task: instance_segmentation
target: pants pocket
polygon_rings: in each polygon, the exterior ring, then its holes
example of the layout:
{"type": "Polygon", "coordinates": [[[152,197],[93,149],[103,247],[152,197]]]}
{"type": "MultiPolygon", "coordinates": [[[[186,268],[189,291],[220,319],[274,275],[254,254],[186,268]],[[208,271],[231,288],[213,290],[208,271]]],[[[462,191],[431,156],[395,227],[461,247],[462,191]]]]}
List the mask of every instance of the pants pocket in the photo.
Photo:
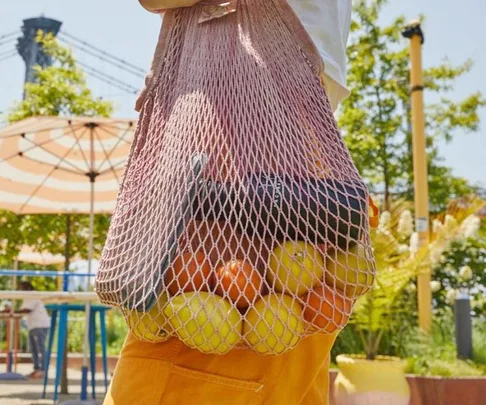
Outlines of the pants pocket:
{"type": "Polygon", "coordinates": [[[160,405],[167,405],[171,404],[184,405],[194,404],[201,405],[259,405],[263,403],[264,384],[258,382],[242,380],[233,378],[225,377],[210,373],[198,371],[174,365],[171,371],[160,405]]]}
{"type": "Polygon", "coordinates": [[[170,363],[155,359],[141,358],[121,357],[118,362],[113,378],[106,396],[103,405],[157,405],[161,403],[161,399],[166,386],[170,371],[170,363]]]}

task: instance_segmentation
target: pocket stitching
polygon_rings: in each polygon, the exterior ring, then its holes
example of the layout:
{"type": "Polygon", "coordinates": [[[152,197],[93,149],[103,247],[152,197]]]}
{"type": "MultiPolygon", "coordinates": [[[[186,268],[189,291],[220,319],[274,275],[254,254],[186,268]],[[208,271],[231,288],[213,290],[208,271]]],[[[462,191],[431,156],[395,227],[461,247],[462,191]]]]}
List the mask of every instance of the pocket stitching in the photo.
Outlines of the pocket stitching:
{"type": "Polygon", "coordinates": [[[260,398],[262,398],[264,385],[260,382],[247,381],[235,379],[235,378],[220,376],[215,374],[203,372],[186,368],[180,366],[174,365],[172,372],[183,376],[200,380],[217,384],[226,386],[231,388],[242,389],[249,391],[260,398]]]}

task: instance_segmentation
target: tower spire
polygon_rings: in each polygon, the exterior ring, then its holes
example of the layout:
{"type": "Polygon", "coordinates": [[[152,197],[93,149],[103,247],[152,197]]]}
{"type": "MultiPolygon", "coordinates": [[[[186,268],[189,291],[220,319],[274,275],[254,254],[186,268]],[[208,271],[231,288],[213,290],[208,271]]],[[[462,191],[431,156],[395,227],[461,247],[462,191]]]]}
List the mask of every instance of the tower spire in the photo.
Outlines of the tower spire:
{"type": "Polygon", "coordinates": [[[41,30],[46,33],[52,33],[55,37],[59,31],[62,24],[61,22],[53,19],[47,18],[42,15],[41,17],[32,18],[23,20],[22,32],[22,36],[18,38],[17,49],[24,61],[26,66],[25,83],[31,82],[35,81],[33,67],[37,65],[44,67],[50,66],[52,62],[51,58],[42,51],[42,48],[35,40],[38,31],[41,30]]]}

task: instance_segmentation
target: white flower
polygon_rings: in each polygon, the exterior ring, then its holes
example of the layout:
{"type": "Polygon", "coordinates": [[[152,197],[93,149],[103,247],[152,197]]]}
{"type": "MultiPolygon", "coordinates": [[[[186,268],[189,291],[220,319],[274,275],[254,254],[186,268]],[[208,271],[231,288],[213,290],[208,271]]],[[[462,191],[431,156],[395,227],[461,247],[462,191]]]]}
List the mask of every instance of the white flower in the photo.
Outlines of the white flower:
{"type": "Polygon", "coordinates": [[[475,215],[470,215],[463,221],[460,228],[462,235],[466,238],[473,238],[477,237],[480,226],[481,223],[480,218],[475,215]]]}
{"type": "Polygon", "coordinates": [[[452,304],[454,303],[458,293],[457,290],[451,289],[447,291],[446,296],[446,301],[448,304],[452,304]]]}
{"type": "Polygon", "coordinates": [[[445,238],[445,240],[449,241],[453,241],[462,242],[464,239],[463,234],[458,230],[460,230],[458,222],[454,216],[449,214],[445,216],[444,227],[441,233],[445,238]]]}
{"type": "Polygon", "coordinates": [[[389,229],[391,220],[392,217],[390,212],[388,211],[383,211],[380,216],[379,223],[379,229],[384,230],[385,230],[389,229]]]}
{"type": "Polygon", "coordinates": [[[479,296],[471,300],[471,306],[473,309],[482,307],[484,304],[484,297],[479,296]]]}
{"type": "Polygon", "coordinates": [[[444,227],[444,225],[440,220],[436,219],[435,218],[432,222],[432,229],[434,234],[436,234],[441,233],[444,227]]]}
{"type": "Polygon", "coordinates": [[[476,248],[472,247],[471,247],[467,249],[466,252],[468,255],[473,256],[477,255],[477,253],[478,253],[476,248]]]}
{"type": "Polygon", "coordinates": [[[409,251],[409,249],[410,249],[408,245],[404,244],[400,244],[397,251],[399,255],[400,254],[403,254],[409,251]]]}
{"type": "Polygon", "coordinates": [[[443,250],[442,246],[434,246],[434,244],[430,244],[431,248],[429,256],[430,261],[432,265],[435,265],[441,262],[443,250]]]}
{"type": "Polygon", "coordinates": [[[457,221],[452,215],[448,214],[445,217],[444,224],[445,228],[449,231],[450,231],[456,228],[458,224],[457,225],[457,221]]]}
{"type": "Polygon", "coordinates": [[[467,281],[471,280],[473,276],[473,272],[470,266],[462,266],[459,270],[459,274],[461,278],[465,281],[467,281]]]}
{"type": "Polygon", "coordinates": [[[418,252],[420,245],[420,241],[419,234],[416,232],[415,232],[411,234],[410,239],[410,250],[413,254],[414,253],[418,252]]]}
{"type": "Polygon", "coordinates": [[[404,210],[400,215],[399,221],[398,224],[398,229],[397,229],[399,233],[407,237],[411,235],[413,233],[414,229],[414,222],[412,214],[410,210],[404,210]]]}
{"type": "Polygon", "coordinates": [[[414,293],[416,290],[417,289],[415,284],[413,283],[408,284],[405,288],[405,290],[409,293],[414,293]]]}
{"type": "Polygon", "coordinates": [[[430,287],[432,292],[434,293],[440,291],[440,290],[442,287],[440,282],[434,280],[430,282],[430,287]]]}

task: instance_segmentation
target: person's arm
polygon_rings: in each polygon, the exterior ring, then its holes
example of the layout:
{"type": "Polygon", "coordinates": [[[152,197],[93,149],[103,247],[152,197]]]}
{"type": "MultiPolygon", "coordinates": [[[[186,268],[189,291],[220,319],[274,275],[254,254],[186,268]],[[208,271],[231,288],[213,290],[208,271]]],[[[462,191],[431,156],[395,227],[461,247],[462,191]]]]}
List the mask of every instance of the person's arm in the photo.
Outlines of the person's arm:
{"type": "Polygon", "coordinates": [[[11,307],[7,307],[7,306],[2,310],[0,310],[0,313],[9,313],[13,312],[17,314],[27,314],[33,311],[31,310],[33,309],[26,308],[22,308],[14,312],[11,307]]]}
{"type": "Polygon", "coordinates": [[[161,13],[168,9],[186,7],[190,7],[198,3],[201,0],[139,0],[139,3],[146,9],[154,13],[161,13]]]}
{"type": "Polygon", "coordinates": [[[33,311],[37,303],[35,300],[24,300],[20,309],[16,311],[14,311],[18,314],[28,314],[33,311]]]}

